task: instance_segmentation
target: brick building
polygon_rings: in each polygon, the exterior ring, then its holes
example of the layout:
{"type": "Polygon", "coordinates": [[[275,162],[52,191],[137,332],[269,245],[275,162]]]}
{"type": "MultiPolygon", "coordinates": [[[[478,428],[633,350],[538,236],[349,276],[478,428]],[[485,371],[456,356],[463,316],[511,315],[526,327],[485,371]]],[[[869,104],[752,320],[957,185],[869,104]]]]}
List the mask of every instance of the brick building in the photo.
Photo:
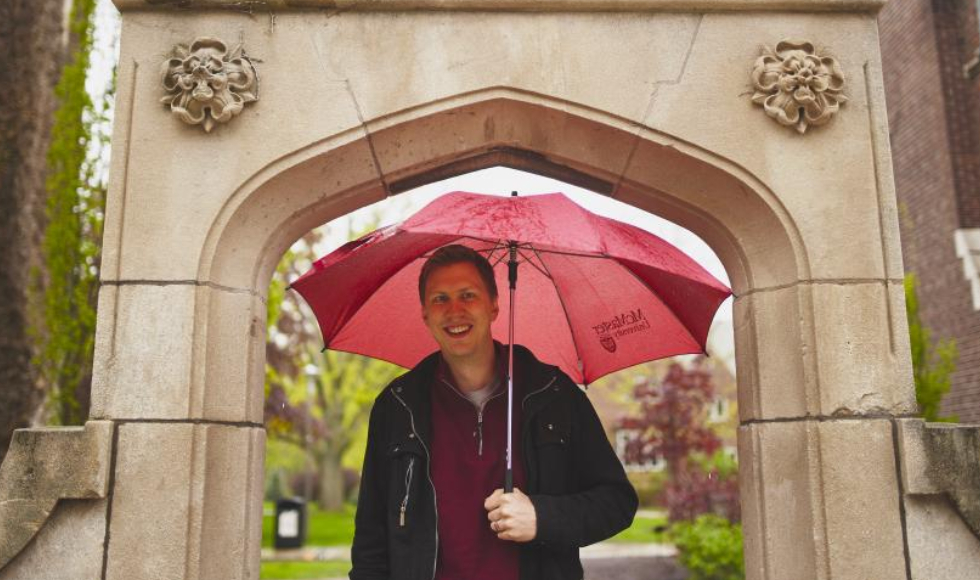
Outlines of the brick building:
{"type": "Polygon", "coordinates": [[[921,317],[936,338],[955,338],[960,353],[951,391],[944,400],[943,413],[958,415],[962,422],[980,422],[980,51],[980,28],[977,16],[978,0],[890,0],[879,15],[879,27],[905,267],[918,277],[921,317]]]}

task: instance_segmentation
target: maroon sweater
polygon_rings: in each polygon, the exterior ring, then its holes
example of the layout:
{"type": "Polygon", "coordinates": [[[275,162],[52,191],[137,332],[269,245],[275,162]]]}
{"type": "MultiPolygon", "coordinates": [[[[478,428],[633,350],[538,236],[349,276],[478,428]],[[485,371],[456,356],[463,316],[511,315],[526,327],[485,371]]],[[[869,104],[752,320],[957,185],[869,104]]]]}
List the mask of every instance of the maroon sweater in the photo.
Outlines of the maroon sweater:
{"type": "MultiPolygon", "coordinates": [[[[503,485],[506,463],[506,411],[507,397],[506,374],[499,372],[494,393],[484,404],[481,426],[477,407],[455,387],[450,373],[443,363],[437,373],[432,389],[432,457],[431,472],[437,496],[439,548],[435,580],[519,580],[519,547],[517,543],[498,539],[491,529],[484,505],[485,499],[503,485]]],[[[516,390],[513,421],[513,466],[515,487],[524,488],[525,477],[520,452],[520,405],[516,390]]]]}

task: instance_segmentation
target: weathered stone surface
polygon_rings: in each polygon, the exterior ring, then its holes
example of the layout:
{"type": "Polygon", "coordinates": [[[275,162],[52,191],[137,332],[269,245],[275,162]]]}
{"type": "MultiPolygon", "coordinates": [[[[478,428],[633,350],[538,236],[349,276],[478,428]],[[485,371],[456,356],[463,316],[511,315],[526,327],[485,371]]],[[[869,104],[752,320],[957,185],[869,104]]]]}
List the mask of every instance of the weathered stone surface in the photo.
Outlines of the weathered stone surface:
{"type": "Polygon", "coordinates": [[[980,569],[980,542],[965,524],[963,520],[945,497],[936,495],[910,495],[905,497],[905,506],[912,580],[975,580],[980,569]]]}
{"type": "Polygon", "coordinates": [[[613,197],[689,227],[711,245],[725,265],[736,295],[755,289],[786,285],[809,276],[801,240],[792,216],[788,215],[778,197],[763,182],[731,160],[661,132],[642,129],[613,197]],[[759,256],[758,260],[747,260],[745,256],[759,256]]]}
{"type": "Polygon", "coordinates": [[[167,419],[200,418],[213,420],[262,423],[262,409],[266,307],[264,301],[251,293],[203,285],[185,284],[164,285],[146,284],[142,285],[103,286],[100,298],[97,356],[91,411],[92,417],[129,419],[142,418],[167,419]]]}
{"type": "Polygon", "coordinates": [[[194,365],[192,388],[199,410],[191,414],[213,420],[244,421],[259,424],[263,422],[264,389],[257,386],[265,383],[265,353],[267,306],[263,300],[249,293],[212,290],[199,293],[197,312],[207,312],[206,326],[196,329],[194,342],[195,360],[204,363],[194,365]]]}
{"type": "Polygon", "coordinates": [[[916,412],[909,343],[902,282],[888,282],[877,282],[853,284],[825,283],[811,285],[813,306],[812,315],[815,336],[816,378],[819,390],[820,414],[824,416],[876,415],[898,415],[916,412]]]}
{"type": "Polygon", "coordinates": [[[741,420],[783,418],[796,418],[806,416],[814,407],[807,402],[806,365],[812,363],[811,339],[801,316],[807,304],[801,304],[797,286],[776,290],[756,293],[737,298],[734,303],[735,350],[739,384],[738,395],[738,409],[741,420]]]}
{"type": "Polygon", "coordinates": [[[199,276],[226,287],[253,290],[264,297],[273,272],[282,255],[302,235],[325,222],[385,198],[386,188],[377,167],[371,145],[366,139],[349,135],[328,140],[284,158],[238,189],[216,220],[203,252],[199,276]]]}
{"type": "Polygon", "coordinates": [[[192,372],[193,335],[195,320],[195,298],[198,294],[212,292],[209,288],[185,283],[168,285],[148,284],[113,286],[104,285],[100,291],[92,395],[91,416],[98,418],[187,418],[191,416],[192,402],[190,387],[192,372]]]}
{"type": "Polygon", "coordinates": [[[107,490],[112,442],[112,423],[103,421],[90,421],[84,427],[23,429],[15,431],[10,448],[0,470],[0,548],[0,570],[15,557],[43,526],[60,499],[104,498],[107,490]]]}
{"type": "Polygon", "coordinates": [[[675,79],[680,73],[700,17],[690,14],[539,14],[532,17],[509,14],[467,13],[440,14],[412,12],[396,14],[376,13],[341,14],[329,20],[317,36],[324,51],[331,76],[348,79],[363,119],[375,120],[398,111],[489,88],[502,86],[533,94],[562,96],[563,100],[598,109],[637,122],[645,115],[649,97],[655,85],[675,79]],[[411,67],[398,60],[387,57],[392,54],[413,54],[411,67]],[[635,51],[641,51],[645,58],[634,58],[635,51]],[[617,41],[622,38],[632,38],[629,44],[617,41]],[[614,61],[618,66],[603,65],[614,61]]]}
{"type": "Polygon", "coordinates": [[[735,13],[705,15],[682,78],[676,83],[664,83],[658,89],[645,124],[738,164],[774,192],[805,245],[804,277],[815,279],[896,279],[902,276],[900,245],[888,232],[897,231],[897,216],[891,182],[877,171],[877,165],[887,161],[887,138],[882,143],[869,119],[884,126],[886,122],[878,110],[870,111],[869,97],[882,98],[874,90],[878,51],[874,18],[869,15],[780,14],[765,18],[747,18],[735,13]],[[811,38],[819,51],[839,59],[849,80],[848,101],[833,123],[809,132],[803,137],[773,123],[752,104],[751,69],[763,45],[773,46],[783,38],[811,38]]]}
{"type": "Polygon", "coordinates": [[[60,500],[51,516],[30,543],[7,566],[0,566],[0,580],[51,580],[56,579],[101,580],[107,504],[108,499],[94,500],[60,500]]]}
{"type": "MultiPolygon", "coordinates": [[[[527,11],[576,11],[661,10],[719,11],[740,10],[763,11],[769,10],[786,11],[877,11],[888,0],[250,0],[249,8],[255,10],[280,10],[294,8],[313,8],[378,11],[434,10],[527,11]]],[[[112,0],[119,10],[144,10],[148,9],[165,10],[196,8],[200,9],[229,8],[241,9],[241,0],[112,0]]]]}
{"type": "Polygon", "coordinates": [[[781,289],[758,291],[735,301],[736,354],[740,377],[739,410],[742,420],[814,416],[895,415],[914,412],[915,406],[902,285],[898,283],[881,283],[802,283],[781,289]]]}
{"type": "Polygon", "coordinates": [[[826,530],[822,533],[828,546],[826,555],[831,578],[835,580],[901,580],[906,579],[899,503],[900,499],[891,423],[885,420],[850,420],[819,423],[819,449],[822,472],[820,491],[826,518],[826,530]]]}
{"type": "Polygon", "coordinates": [[[945,495],[967,526],[980,542],[980,426],[928,423],[918,419],[899,420],[898,437],[901,453],[901,471],[905,493],[912,495],[945,495]]]}
{"type": "Polygon", "coordinates": [[[815,424],[802,422],[742,425],[738,435],[739,478],[745,545],[746,576],[754,580],[811,579],[826,577],[825,567],[816,568],[821,559],[818,530],[821,526],[819,507],[813,505],[814,495],[819,499],[819,490],[814,490],[818,460],[814,454],[816,431],[815,424]]]}
{"type": "Polygon", "coordinates": [[[833,578],[851,580],[905,580],[903,545],[890,423],[882,420],[840,420],[827,422],[807,421],[749,424],[739,429],[740,479],[746,542],[747,577],[762,580],[833,578]]]}
{"type": "MultiPolygon", "coordinates": [[[[107,206],[102,277],[111,280],[196,280],[207,235],[232,194],[268,166],[283,162],[283,157],[316,146],[325,139],[353,131],[363,138],[362,124],[345,79],[332,76],[322,67],[327,55],[311,44],[308,35],[312,21],[304,15],[256,18],[244,13],[227,11],[219,13],[129,13],[122,23],[121,42],[126,51],[120,62],[120,89],[113,142],[119,144],[114,155],[107,206]],[[243,43],[260,76],[259,101],[251,104],[240,120],[217,127],[209,134],[171,118],[169,108],[158,101],[164,95],[159,72],[160,61],[175,44],[187,43],[204,35],[243,43]]],[[[320,173],[316,189],[330,191],[333,175],[320,173]]],[[[346,169],[356,175],[357,161],[349,157],[346,169]]],[[[378,174],[368,154],[365,169],[378,174]]]]}
{"type": "Polygon", "coordinates": [[[126,580],[148,578],[156,580],[210,580],[214,578],[232,580],[257,579],[260,544],[264,429],[189,423],[130,423],[119,426],[119,443],[108,552],[106,580],[126,580]]]}
{"type": "Polygon", "coordinates": [[[585,108],[559,104],[565,110],[552,108],[557,103],[510,89],[500,88],[477,95],[457,98],[458,108],[425,116],[412,123],[394,123],[390,118],[370,123],[371,138],[380,166],[393,193],[397,193],[426,176],[426,168],[445,173],[447,159],[464,171],[484,164],[480,157],[497,155],[502,164],[569,181],[575,181],[577,170],[588,180],[577,184],[599,193],[610,193],[619,177],[636,142],[635,129],[624,121],[612,126],[606,123],[613,117],[597,115],[585,108]]]}

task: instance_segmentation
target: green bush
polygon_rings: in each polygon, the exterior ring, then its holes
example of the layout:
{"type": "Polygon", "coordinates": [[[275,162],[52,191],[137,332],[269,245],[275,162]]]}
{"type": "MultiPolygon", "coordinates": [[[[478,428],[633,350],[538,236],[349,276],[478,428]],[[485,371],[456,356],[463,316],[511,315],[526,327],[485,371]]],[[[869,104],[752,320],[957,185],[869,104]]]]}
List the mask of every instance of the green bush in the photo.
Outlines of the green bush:
{"type": "Polygon", "coordinates": [[[680,553],[679,558],[681,562],[690,572],[689,580],[744,580],[743,546],[741,525],[729,523],[726,519],[713,515],[702,515],[693,522],[679,522],[671,528],[671,536],[680,553]]]}

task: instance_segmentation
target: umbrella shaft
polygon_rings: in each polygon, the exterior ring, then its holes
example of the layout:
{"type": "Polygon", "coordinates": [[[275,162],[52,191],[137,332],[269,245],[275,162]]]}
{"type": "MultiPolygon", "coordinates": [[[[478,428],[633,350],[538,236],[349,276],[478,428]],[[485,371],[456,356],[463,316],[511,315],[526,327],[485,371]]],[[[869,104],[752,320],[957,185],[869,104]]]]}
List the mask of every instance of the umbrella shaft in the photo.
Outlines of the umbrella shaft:
{"type": "Polygon", "coordinates": [[[509,292],[509,319],[508,342],[508,390],[507,423],[506,466],[504,491],[510,494],[513,490],[512,450],[513,420],[513,369],[514,359],[513,352],[515,316],[515,301],[517,273],[516,244],[511,243],[510,249],[509,272],[510,285],[509,292]]]}

